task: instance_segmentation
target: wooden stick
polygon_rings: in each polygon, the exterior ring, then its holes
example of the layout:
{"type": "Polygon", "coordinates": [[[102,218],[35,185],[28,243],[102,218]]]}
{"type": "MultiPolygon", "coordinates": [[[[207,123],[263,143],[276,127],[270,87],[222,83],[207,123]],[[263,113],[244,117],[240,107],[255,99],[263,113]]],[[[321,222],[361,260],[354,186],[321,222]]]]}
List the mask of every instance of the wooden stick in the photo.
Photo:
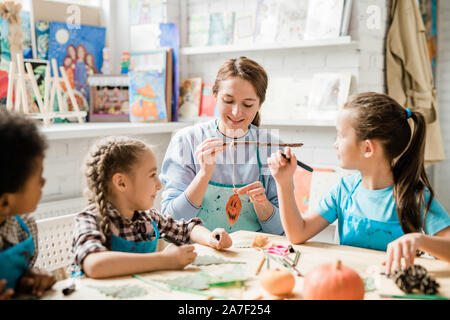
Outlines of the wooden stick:
{"type": "Polygon", "coordinates": [[[255,272],[255,275],[258,275],[266,259],[265,255],[264,254],[261,258],[260,262],[259,263],[255,272]]]}
{"type": "Polygon", "coordinates": [[[25,81],[25,74],[23,58],[20,52],[17,55],[18,73],[19,71],[18,79],[19,84],[20,82],[20,89],[19,94],[21,95],[22,101],[22,107],[25,114],[29,114],[29,107],[27,99],[27,89],[25,81]]]}
{"type": "Polygon", "coordinates": [[[297,147],[301,147],[305,144],[301,143],[271,143],[252,141],[232,141],[230,142],[224,142],[223,144],[224,146],[229,144],[234,145],[250,145],[267,146],[271,146],[290,147],[294,148],[297,147]]]}
{"type": "Polygon", "coordinates": [[[11,61],[9,70],[8,79],[7,99],[7,109],[8,111],[12,111],[13,109],[13,94],[15,79],[15,63],[11,61]]]}
{"type": "MultiPolygon", "coordinates": [[[[26,66],[28,78],[31,84],[34,94],[35,95],[37,104],[42,115],[45,115],[44,106],[42,99],[39,88],[38,88],[34,73],[32,67],[30,63],[26,63],[25,66],[26,66]]],[[[44,117],[43,120],[45,125],[49,125],[50,123],[48,117],[44,117]]]]}
{"type": "Polygon", "coordinates": [[[47,65],[46,68],[45,78],[44,82],[45,84],[44,103],[44,108],[46,113],[50,113],[51,111],[49,104],[49,98],[51,83],[50,81],[51,75],[50,76],[51,70],[49,65],[47,65]]]}
{"type": "Polygon", "coordinates": [[[58,105],[59,112],[66,111],[63,105],[62,90],[60,82],[60,80],[57,66],[57,62],[56,59],[52,59],[53,77],[53,85],[56,86],[57,101],[58,105]]]}
{"type": "MultiPolygon", "coordinates": [[[[60,69],[61,74],[69,95],[69,97],[76,112],[80,112],[80,110],[77,102],[75,97],[71,86],[66,72],[64,68],[64,67],[61,66],[60,69]]],[[[79,114],[78,117],[78,121],[79,123],[83,123],[83,120],[81,116],[79,114]]]]}

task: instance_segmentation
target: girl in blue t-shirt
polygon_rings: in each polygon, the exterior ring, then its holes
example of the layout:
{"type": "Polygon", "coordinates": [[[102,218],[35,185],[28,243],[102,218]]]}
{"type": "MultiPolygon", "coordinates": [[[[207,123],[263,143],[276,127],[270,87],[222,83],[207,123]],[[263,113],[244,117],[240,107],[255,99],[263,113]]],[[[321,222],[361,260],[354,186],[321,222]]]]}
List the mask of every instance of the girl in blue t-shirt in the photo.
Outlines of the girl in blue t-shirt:
{"type": "Polygon", "coordinates": [[[336,125],[337,137],[335,144],[341,168],[357,170],[359,174],[343,177],[321,201],[316,209],[301,215],[296,205],[292,177],[296,169],[296,158],[287,147],[285,151],[288,161],[281,155],[281,151],[273,154],[268,160],[269,167],[276,182],[282,223],[289,240],[296,244],[303,243],[320,232],[337,219],[340,244],[387,251],[386,271],[389,275],[394,263],[400,268],[402,259],[406,268],[413,264],[417,251],[424,251],[439,259],[450,261],[450,216],[434,197],[434,192],[427,177],[424,165],[424,156],[426,125],[422,114],[403,108],[391,98],[383,94],[371,93],[362,93],[351,98],[339,112],[336,125]]]}

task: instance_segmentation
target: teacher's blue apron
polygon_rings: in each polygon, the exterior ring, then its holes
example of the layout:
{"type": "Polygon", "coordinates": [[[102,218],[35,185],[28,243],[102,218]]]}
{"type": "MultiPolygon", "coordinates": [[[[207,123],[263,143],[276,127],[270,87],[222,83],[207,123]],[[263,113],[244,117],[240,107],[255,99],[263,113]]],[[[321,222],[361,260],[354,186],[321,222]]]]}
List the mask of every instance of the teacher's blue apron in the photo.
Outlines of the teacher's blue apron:
{"type": "Polygon", "coordinates": [[[349,194],[342,211],[342,223],[340,223],[338,227],[340,240],[340,244],[378,250],[386,251],[388,244],[393,241],[404,235],[404,233],[399,221],[378,221],[370,219],[354,214],[356,210],[356,206],[352,198],[352,195],[360,184],[362,180],[360,179],[356,185],[349,194]]]}
{"type": "Polygon", "coordinates": [[[155,239],[150,241],[129,241],[114,235],[111,236],[111,250],[116,251],[134,253],[151,253],[156,251],[157,243],[160,236],[156,223],[153,220],[152,222],[155,232],[155,239]]]}
{"type": "MultiPolygon", "coordinates": [[[[210,181],[204,196],[201,207],[196,217],[201,218],[205,227],[211,231],[217,228],[223,228],[229,233],[240,230],[255,231],[261,231],[262,228],[252,203],[247,195],[240,196],[234,193],[234,187],[232,184],[223,184],[210,181]]],[[[262,168],[258,146],[256,146],[256,151],[259,170],[259,179],[265,188],[262,172],[262,168]]],[[[241,188],[249,184],[242,184],[240,185],[235,185],[236,188],[241,188]]],[[[250,130],[250,134],[253,136],[250,130]]]]}
{"type": "Polygon", "coordinates": [[[16,285],[17,281],[24,273],[29,267],[30,261],[34,254],[35,250],[34,241],[32,236],[27,226],[19,216],[15,216],[20,225],[22,229],[24,229],[28,235],[28,238],[17,244],[1,252],[0,253],[0,279],[6,279],[7,281],[6,287],[9,288],[14,289],[16,285]]]}

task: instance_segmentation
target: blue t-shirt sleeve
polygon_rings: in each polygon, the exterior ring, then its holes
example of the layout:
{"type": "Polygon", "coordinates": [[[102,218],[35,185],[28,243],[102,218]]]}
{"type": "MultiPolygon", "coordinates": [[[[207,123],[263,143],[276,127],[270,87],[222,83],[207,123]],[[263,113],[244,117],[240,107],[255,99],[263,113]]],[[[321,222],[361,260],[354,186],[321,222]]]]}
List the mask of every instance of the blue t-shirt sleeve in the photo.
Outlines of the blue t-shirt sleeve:
{"type": "MultiPolygon", "coordinates": [[[[428,235],[434,235],[444,229],[450,226],[450,216],[436,198],[435,196],[431,203],[430,209],[426,215],[425,220],[425,233],[428,235]]],[[[426,188],[425,193],[425,205],[427,204],[430,196],[429,192],[426,188]]]]}
{"type": "Polygon", "coordinates": [[[338,183],[333,186],[331,190],[322,198],[317,206],[314,211],[315,212],[323,217],[331,224],[338,218],[338,214],[340,206],[340,201],[339,203],[342,178],[338,183]]]}

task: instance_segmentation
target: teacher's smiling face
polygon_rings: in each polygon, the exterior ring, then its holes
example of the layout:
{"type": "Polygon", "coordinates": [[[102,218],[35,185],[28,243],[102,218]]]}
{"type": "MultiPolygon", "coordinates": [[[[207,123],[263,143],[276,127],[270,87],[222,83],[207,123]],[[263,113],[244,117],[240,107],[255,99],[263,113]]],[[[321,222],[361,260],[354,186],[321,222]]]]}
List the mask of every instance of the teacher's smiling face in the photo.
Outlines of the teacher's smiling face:
{"type": "Polygon", "coordinates": [[[217,105],[220,118],[219,130],[228,137],[239,137],[245,134],[260,108],[260,100],[251,82],[237,77],[233,77],[226,80],[221,81],[219,89],[216,96],[217,105]]]}

